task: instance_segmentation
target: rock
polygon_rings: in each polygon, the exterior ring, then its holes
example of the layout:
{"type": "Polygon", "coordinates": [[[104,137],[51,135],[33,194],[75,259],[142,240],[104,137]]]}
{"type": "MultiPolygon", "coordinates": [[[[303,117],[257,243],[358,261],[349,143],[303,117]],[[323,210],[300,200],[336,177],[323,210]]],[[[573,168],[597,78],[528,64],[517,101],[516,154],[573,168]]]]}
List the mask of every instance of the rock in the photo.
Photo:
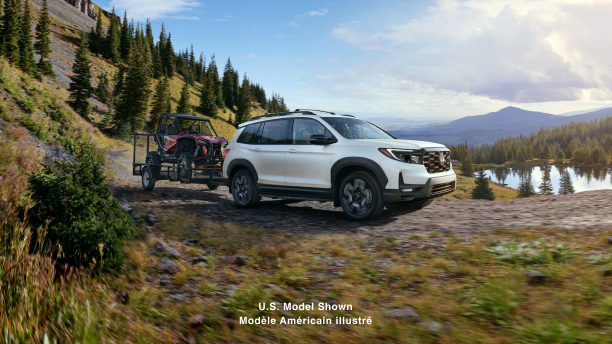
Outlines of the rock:
{"type": "Polygon", "coordinates": [[[73,6],[81,12],[93,19],[96,20],[97,18],[98,12],[97,14],[95,10],[94,3],[90,0],[64,0],[68,3],[73,6]]]}
{"type": "Polygon", "coordinates": [[[435,337],[439,336],[443,329],[443,325],[435,321],[425,322],[419,325],[424,329],[431,335],[435,337]]]}
{"type": "Polygon", "coordinates": [[[160,270],[166,272],[173,272],[177,270],[178,270],[178,264],[175,262],[171,260],[166,258],[162,258],[159,263],[157,267],[160,270]]]}
{"type": "Polygon", "coordinates": [[[240,266],[242,266],[246,264],[246,263],[249,259],[246,255],[242,254],[238,254],[230,256],[225,256],[224,264],[234,264],[240,266]]]}
{"type": "Polygon", "coordinates": [[[529,281],[533,283],[544,283],[548,276],[545,274],[535,270],[529,270],[525,274],[529,281]]]}
{"type": "Polygon", "coordinates": [[[612,269],[605,267],[602,270],[602,275],[605,276],[611,276],[612,274],[612,269]]]}
{"type": "Polygon", "coordinates": [[[144,226],[145,231],[148,233],[152,233],[153,231],[152,232],[152,227],[146,226],[144,226]]]}
{"type": "Polygon", "coordinates": [[[206,263],[208,262],[209,258],[206,256],[200,256],[196,257],[189,257],[188,260],[191,264],[206,263]]]}
{"type": "Polygon", "coordinates": [[[165,286],[171,284],[172,280],[171,278],[163,278],[165,279],[161,279],[159,283],[161,284],[159,285],[165,286]]]}
{"type": "Polygon", "coordinates": [[[157,241],[154,246],[150,249],[150,253],[155,254],[164,254],[168,253],[169,254],[173,257],[181,257],[182,255],[179,251],[175,249],[161,241],[157,241]]]}
{"type": "Polygon", "coordinates": [[[129,204],[125,203],[121,205],[122,209],[129,213],[131,213],[133,210],[129,204]]]}
{"type": "Polygon", "coordinates": [[[396,309],[388,311],[388,314],[391,318],[396,319],[405,319],[409,321],[410,322],[416,323],[419,321],[420,317],[414,310],[413,308],[409,307],[403,307],[405,308],[396,309]]]}
{"type": "Polygon", "coordinates": [[[134,215],[131,217],[135,220],[134,221],[138,223],[142,223],[143,222],[142,218],[138,215],[134,215]]]}
{"type": "Polygon", "coordinates": [[[199,314],[197,315],[193,315],[189,320],[189,330],[194,333],[198,331],[202,326],[204,322],[205,318],[203,315],[199,314]]]}
{"type": "Polygon", "coordinates": [[[155,215],[149,214],[146,218],[147,223],[152,226],[156,223],[160,221],[158,219],[155,215]]]}
{"type": "Polygon", "coordinates": [[[117,297],[119,301],[119,302],[125,305],[129,303],[129,294],[126,292],[119,292],[117,293],[117,297]]]}
{"type": "Polygon", "coordinates": [[[608,243],[612,245],[612,236],[611,236],[609,237],[608,238],[608,243]]]}
{"type": "Polygon", "coordinates": [[[189,298],[189,294],[185,293],[179,293],[175,294],[172,294],[168,296],[175,301],[182,302],[188,299],[189,298]]]}

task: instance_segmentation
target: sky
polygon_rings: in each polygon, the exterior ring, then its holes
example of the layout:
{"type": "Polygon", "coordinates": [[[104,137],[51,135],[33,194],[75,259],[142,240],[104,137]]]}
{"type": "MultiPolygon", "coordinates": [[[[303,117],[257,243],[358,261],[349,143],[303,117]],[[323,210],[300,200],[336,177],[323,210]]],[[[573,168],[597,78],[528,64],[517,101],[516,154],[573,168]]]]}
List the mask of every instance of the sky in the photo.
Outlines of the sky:
{"type": "Polygon", "coordinates": [[[124,11],[136,21],[151,20],[155,35],[159,34],[162,23],[171,34],[175,49],[185,49],[193,45],[196,55],[203,51],[208,62],[213,54],[221,70],[229,57],[237,70],[265,88],[268,95],[272,92],[281,94],[290,108],[313,108],[351,114],[366,118],[397,117],[436,121],[492,112],[508,106],[556,114],[605,106],[612,103],[612,40],[608,38],[612,30],[612,1],[540,0],[468,0],[410,1],[406,0],[290,1],[127,0],[97,1],[100,6],[109,10],[114,6],[122,18],[124,11]]]}

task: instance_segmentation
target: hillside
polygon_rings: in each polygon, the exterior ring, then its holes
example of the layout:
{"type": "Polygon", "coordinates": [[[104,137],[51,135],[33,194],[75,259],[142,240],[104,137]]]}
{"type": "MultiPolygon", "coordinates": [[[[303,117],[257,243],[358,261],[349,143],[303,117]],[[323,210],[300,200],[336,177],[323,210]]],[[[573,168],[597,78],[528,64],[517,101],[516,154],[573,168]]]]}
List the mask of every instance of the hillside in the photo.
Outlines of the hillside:
{"type": "Polygon", "coordinates": [[[464,117],[448,123],[431,125],[408,130],[390,131],[391,134],[399,138],[410,139],[452,144],[467,142],[469,146],[480,145],[484,143],[490,144],[501,138],[510,136],[529,135],[533,132],[537,132],[542,128],[551,128],[579,122],[586,122],[596,119],[612,116],[612,109],[606,108],[591,112],[569,116],[555,115],[539,112],[528,111],[514,107],[507,107],[498,111],[482,115],[464,117]]]}

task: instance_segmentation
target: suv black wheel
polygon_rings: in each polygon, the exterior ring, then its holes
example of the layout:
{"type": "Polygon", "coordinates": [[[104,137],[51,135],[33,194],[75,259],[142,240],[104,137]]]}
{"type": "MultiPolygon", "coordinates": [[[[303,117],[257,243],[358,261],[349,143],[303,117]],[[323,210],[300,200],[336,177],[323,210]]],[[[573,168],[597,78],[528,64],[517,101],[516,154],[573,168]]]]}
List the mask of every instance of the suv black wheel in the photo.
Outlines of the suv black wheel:
{"type": "Polygon", "coordinates": [[[207,184],[207,186],[210,190],[214,190],[218,189],[219,185],[217,184],[207,184]]]}
{"type": "Polygon", "coordinates": [[[192,168],[193,163],[193,159],[192,155],[186,152],[182,152],[180,156],[178,162],[178,173],[181,178],[189,178],[189,171],[188,169],[192,168]]]}
{"type": "Polygon", "coordinates": [[[232,180],[232,194],[235,201],[239,206],[247,208],[255,206],[259,203],[260,199],[256,184],[251,174],[248,170],[239,170],[234,176],[232,180]]]}
{"type": "Polygon", "coordinates": [[[382,200],[382,191],[378,182],[372,174],[368,172],[359,171],[350,174],[344,179],[340,186],[340,201],[343,211],[351,220],[360,221],[368,220],[378,216],[384,208],[382,200]]]}
{"type": "Polygon", "coordinates": [[[143,189],[146,191],[152,191],[154,188],[156,181],[156,180],[153,176],[152,172],[149,166],[145,166],[141,172],[142,182],[143,189]]]}

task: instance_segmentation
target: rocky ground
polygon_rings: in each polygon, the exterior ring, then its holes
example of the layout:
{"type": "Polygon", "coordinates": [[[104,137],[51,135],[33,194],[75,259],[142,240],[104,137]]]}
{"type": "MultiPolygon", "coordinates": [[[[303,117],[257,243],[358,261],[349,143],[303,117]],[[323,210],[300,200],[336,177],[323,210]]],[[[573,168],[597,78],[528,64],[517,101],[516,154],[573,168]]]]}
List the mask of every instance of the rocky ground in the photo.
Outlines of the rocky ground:
{"type": "Polygon", "coordinates": [[[466,237],[481,232],[502,228],[506,229],[535,227],[543,229],[557,229],[573,230],[609,228],[612,224],[611,205],[612,190],[602,190],[585,192],[569,195],[538,196],[510,201],[436,199],[430,206],[413,213],[385,210],[379,218],[363,223],[348,221],[340,208],[334,208],[332,202],[274,200],[269,198],[263,198],[259,206],[251,209],[243,209],[236,206],[227,187],[223,186],[216,190],[209,190],[206,185],[181,184],[177,182],[159,181],[152,192],[143,191],[139,177],[128,176],[124,168],[123,182],[115,186],[114,191],[128,201],[146,207],[177,208],[212,220],[290,232],[309,231],[313,232],[340,231],[382,233],[395,236],[436,232],[461,237],[466,237]]]}

